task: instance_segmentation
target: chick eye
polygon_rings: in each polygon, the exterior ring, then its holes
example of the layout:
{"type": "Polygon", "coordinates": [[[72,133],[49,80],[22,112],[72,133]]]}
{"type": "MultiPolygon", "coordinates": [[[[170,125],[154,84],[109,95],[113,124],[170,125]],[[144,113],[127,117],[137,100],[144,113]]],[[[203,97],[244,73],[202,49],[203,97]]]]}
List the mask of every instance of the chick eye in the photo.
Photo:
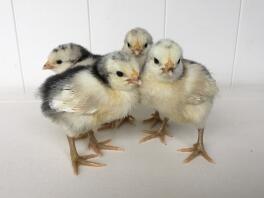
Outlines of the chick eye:
{"type": "Polygon", "coordinates": [[[125,74],[123,72],[119,71],[117,71],[116,74],[117,76],[121,77],[125,74]]]}
{"type": "Polygon", "coordinates": [[[62,60],[57,60],[56,62],[57,64],[61,64],[62,62],[62,60]]]}
{"type": "Polygon", "coordinates": [[[181,59],[179,59],[177,63],[178,64],[179,64],[181,59]]]}
{"type": "Polygon", "coordinates": [[[147,42],[144,46],[144,48],[147,48],[148,44],[147,42]]]}
{"type": "Polygon", "coordinates": [[[131,46],[129,42],[127,42],[127,45],[130,49],[131,46]]]}
{"type": "Polygon", "coordinates": [[[154,62],[155,64],[159,64],[159,60],[156,58],[154,58],[154,62]]]}

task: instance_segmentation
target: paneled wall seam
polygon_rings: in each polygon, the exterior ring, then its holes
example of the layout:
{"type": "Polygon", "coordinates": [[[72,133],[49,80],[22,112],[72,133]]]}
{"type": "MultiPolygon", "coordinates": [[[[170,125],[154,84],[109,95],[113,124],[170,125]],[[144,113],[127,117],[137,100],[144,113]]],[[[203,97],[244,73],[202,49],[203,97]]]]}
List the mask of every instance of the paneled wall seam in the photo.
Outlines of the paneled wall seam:
{"type": "Polygon", "coordinates": [[[231,87],[233,87],[236,74],[237,68],[237,63],[238,51],[238,47],[240,32],[240,27],[242,19],[242,13],[243,9],[242,8],[244,5],[244,0],[240,0],[239,10],[239,14],[237,23],[236,40],[235,39],[234,54],[232,68],[230,84],[231,87]]]}
{"type": "Polygon", "coordinates": [[[89,47],[92,52],[92,47],[91,32],[92,32],[91,29],[91,21],[90,6],[90,0],[87,0],[87,8],[88,20],[88,24],[89,28],[88,26],[89,30],[89,47]]]}
{"type": "Polygon", "coordinates": [[[164,19],[163,24],[164,22],[163,27],[163,37],[166,38],[166,34],[167,34],[166,30],[167,24],[167,0],[164,0],[164,19]]]}
{"type": "Polygon", "coordinates": [[[12,11],[13,22],[15,34],[16,45],[18,56],[18,60],[20,72],[21,80],[24,94],[26,92],[25,85],[24,75],[23,70],[21,58],[21,50],[20,48],[18,35],[17,28],[16,19],[14,5],[13,0],[10,0],[11,7],[12,11]]]}

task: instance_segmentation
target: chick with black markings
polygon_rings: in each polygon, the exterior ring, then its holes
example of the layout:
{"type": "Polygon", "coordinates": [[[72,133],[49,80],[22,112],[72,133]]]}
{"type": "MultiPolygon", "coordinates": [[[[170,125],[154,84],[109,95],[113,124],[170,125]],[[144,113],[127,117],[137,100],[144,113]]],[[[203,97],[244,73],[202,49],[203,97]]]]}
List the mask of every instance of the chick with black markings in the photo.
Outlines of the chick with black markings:
{"type": "Polygon", "coordinates": [[[139,95],[137,87],[140,82],[139,77],[139,66],[137,62],[134,58],[123,52],[113,52],[102,57],[91,67],[79,66],[69,69],[62,73],[52,76],[46,80],[40,88],[40,93],[42,100],[42,111],[44,115],[64,128],[69,142],[70,151],[73,169],[75,174],[78,174],[78,169],[79,165],[94,166],[103,166],[103,164],[89,161],[90,158],[95,157],[95,155],[82,156],[78,154],[75,144],[75,139],[89,132],[89,147],[94,149],[96,153],[101,154],[101,149],[120,150],[120,148],[109,145],[110,139],[99,143],[95,138],[94,133],[101,125],[101,124],[125,117],[135,106],[138,103],[139,95]]]}
{"type": "Polygon", "coordinates": [[[47,70],[51,70],[55,72],[56,73],[61,73],[67,70],[67,69],[75,67],[79,65],[87,65],[89,66],[94,64],[94,63],[102,56],[93,54],[84,47],[80,45],[73,43],[65,43],[67,44],[62,44],[58,46],[51,51],[48,56],[48,60],[46,62],[43,67],[43,69],[47,70]]]}

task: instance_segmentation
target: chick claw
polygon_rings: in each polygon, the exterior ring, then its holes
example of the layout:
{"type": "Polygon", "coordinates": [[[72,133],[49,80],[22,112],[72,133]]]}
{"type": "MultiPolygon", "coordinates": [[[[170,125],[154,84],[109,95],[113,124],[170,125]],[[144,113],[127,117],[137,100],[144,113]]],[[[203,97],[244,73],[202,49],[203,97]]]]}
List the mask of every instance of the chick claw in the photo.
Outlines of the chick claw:
{"type": "Polygon", "coordinates": [[[68,139],[70,149],[70,153],[72,164],[73,170],[75,175],[78,175],[79,170],[79,166],[81,165],[95,167],[100,167],[105,166],[105,164],[89,161],[88,159],[94,158],[98,156],[99,155],[94,154],[86,155],[79,155],[76,149],[75,142],[76,139],[75,138],[67,137],[68,139]]]}
{"type": "Polygon", "coordinates": [[[158,111],[154,111],[156,112],[152,113],[150,118],[143,120],[143,123],[152,123],[151,126],[151,128],[155,127],[157,124],[162,123],[162,119],[160,118],[159,113],[158,111]]]}
{"type": "Polygon", "coordinates": [[[142,143],[155,138],[159,138],[161,142],[162,143],[166,145],[165,137],[167,136],[172,137],[172,136],[167,133],[166,128],[168,120],[168,119],[165,118],[163,122],[162,120],[162,125],[158,131],[153,131],[147,130],[143,131],[148,134],[147,136],[143,137],[140,141],[140,143],[142,143]]]}
{"type": "Polygon", "coordinates": [[[106,150],[119,151],[123,151],[125,150],[121,148],[116,146],[109,145],[108,143],[112,142],[111,141],[110,139],[100,142],[96,142],[98,141],[94,138],[92,137],[90,137],[90,141],[88,146],[90,150],[91,149],[94,150],[95,153],[99,155],[103,155],[102,150],[106,150]]]}
{"type": "Polygon", "coordinates": [[[140,140],[140,143],[142,143],[155,138],[159,138],[161,143],[162,143],[166,145],[167,144],[165,140],[165,138],[166,136],[171,137],[173,137],[166,132],[167,131],[162,132],[158,131],[149,131],[145,130],[144,133],[150,134],[144,137],[140,140]]]}
{"type": "Polygon", "coordinates": [[[74,172],[77,176],[78,172],[79,165],[81,165],[93,167],[102,167],[107,165],[105,164],[104,164],[96,162],[88,161],[88,159],[94,158],[98,156],[98,155],[93,154],[89,155],[84,155],[82,156],[71,154],[72,161],[72,165],[74,170],[74,172]]]}
{"type": "Polygon", "coordinates": [[[208,162],[215,163],[213,159],[209,156],[204,148],[204,145],[203,144],[195,143],[197,144],[193,144],[193,147],[187,148],[178,149],[178,151],[183,152],[191,152],[191,154],[182,162],[187,163],[188,163],[198,156],[201,155],[205,158],[208,162]]]}

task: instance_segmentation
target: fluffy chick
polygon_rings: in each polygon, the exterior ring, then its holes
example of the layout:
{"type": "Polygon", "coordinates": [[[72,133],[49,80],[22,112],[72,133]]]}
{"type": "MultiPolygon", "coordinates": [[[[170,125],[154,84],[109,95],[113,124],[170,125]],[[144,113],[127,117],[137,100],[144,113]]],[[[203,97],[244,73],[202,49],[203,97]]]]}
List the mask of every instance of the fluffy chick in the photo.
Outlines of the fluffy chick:
{"type": "Polygon", "coordinates": [[[180,149],[179,151],[192,153],[185,160],[185,162],[189,162],[197,156],[201,154],[206,159],[210,162],[214,162],[205,151],[203,143],[203,133],[207,117],[212,107],[214,98],[218,91],[216,83],[206,68],[202,65],[193,61],[183,59],[181,47],[178,44],[171,40],[161,40],[154,45],[150,51],[147,60],[144,71],[142,75],[142,86],[140,87],[140,91],[142,103],[150,106],[160,112],[165,117],[159,130],[152,132],[140,141],[143,142],[153,138],[160,138],[163,143],[165,139],[167,123],[169,120],[181,124],[185,124],[189,123],[194,125],[198,130],[198,142],[191,148],[180,149]]]}
{"type": "Polygon", "coordinates": [[[95,151],[100,153],[102,149],[120,150],[118,148],[106,144],[111,140],[99,142],[95,139],[94,133],[101,124],[125,117],[137,103],[139,98],[138,90],[139,76],[139,66],[137,62],[134,58],[123,52],[114,52],[100,58],[92,67],[79,66],[69,69],[62,73],[50,77],[44,82],[40,89],[42,100],[42,110],[43,114],[66,129],[66,134],[68,138],[72,163],[74,169],[74,173],[77,174],[79,165],[95,166],[103,166],[100,164],[86,160],[95,156],[80,156],[77,151],[75,145],[75,139],[89,132],[89,147],[93,147],[95,151]]]}
{"type": "Polygon", "coordinates": [[[147,57],[147,54],[153,43],[153,40],[151,34],[146,30],[142,28],[137,27],[137,28],[132,29],[126,33],[125,39],[124,40],[124,44],[122,50],[134,56],[137,60],[141,68],[143,68],[144,65],[147,57]]]}
{"type": "Polygon", "coordinates": [[[63,44],[58,46],[52,50],[48,56],[48,61],[44,64],[43,69],[46,69],[54,71],[56,73],[60,73],[70,68],[80,65],[91,65],[95,63],[97,59],[101,57],[100,55],[95,55],[82,46],[74,43],[66,43],[68,44],[63,44]]]}
{"type": "MultiPolygon", "coordinates": [[[[99,55],[95,55],[82,46],[74,43],[66,43],[68,44],[63,44],[58,46],[51,51],[48,57],[48,61],[44,64],[43,69],[46,69],[51,70],[56,73],[61,73],[67,70],[67,69],[75,67],[80,65],[91,66],[101,57],[103,56],[99,55]]],[[[131,124],[133,124],[135,120],[133,116],[129,115],[125,117],[117,120],[111,121],[113,122],[103,124],[100,130],[115,128],[118,128],[127,122],[131,124]]]]}
{"type": "MultiPolygon", "coordinates": [[[[141,72],[146,61],[147,55],[147,54],[153,43],[152,37],[148,31],[142,28],[137,28],[131,29],[131,30],[127,32],[124,40],[124,44],[122,50],[123,51],[127,53],[136,58],[136,59],[140,66],[140,68],[141,72]]],[[[119,128],[122,125],[127,122],[131,124],[135,124],[134,123],[135,118],[133,116],[129,115],[119,120],[115,120],[112,122],[103,124],[100,130],[115,128],[119,128]]]]}

